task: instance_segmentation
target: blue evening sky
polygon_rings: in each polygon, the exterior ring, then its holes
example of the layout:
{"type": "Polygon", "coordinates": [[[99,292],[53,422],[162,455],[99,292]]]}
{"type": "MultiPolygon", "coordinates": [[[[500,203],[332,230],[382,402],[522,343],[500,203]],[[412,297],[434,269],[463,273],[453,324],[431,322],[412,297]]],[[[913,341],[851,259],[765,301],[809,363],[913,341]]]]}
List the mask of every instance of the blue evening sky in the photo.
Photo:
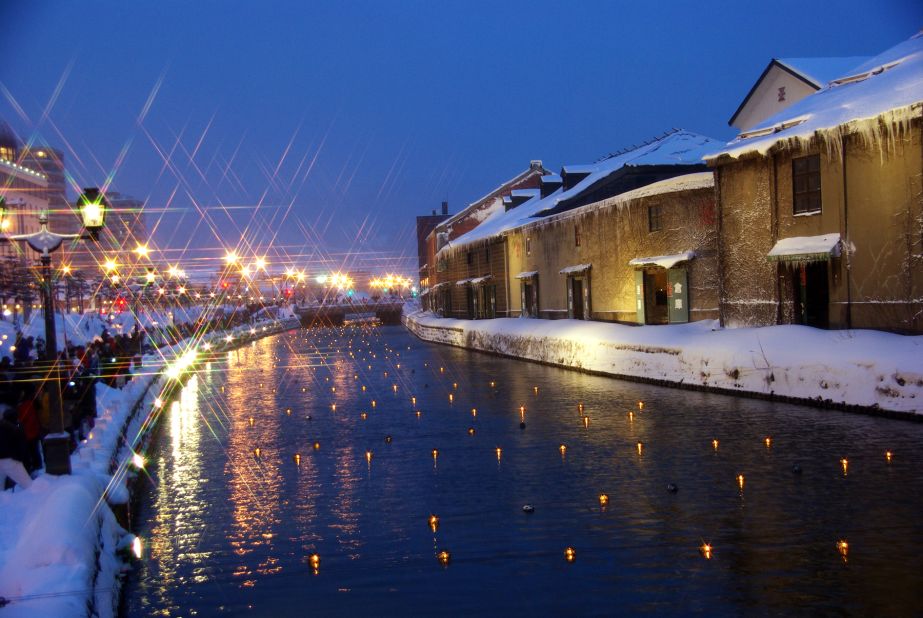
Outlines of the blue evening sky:
{"type": "Polygon", "coordinates": [[[539,158],[555,171],[564,163],[590,162],[607,153],[679,126],[724,140],[734,137],[726,122],[771,57],[874,55],[923,28],[923,3],[911,1],[769,2],[324,2],[139,1],[133,2],[6,2],[0,9],[5,34],[0,39],[0,114],[26,139],[35,138],[65,149],[76,184],[99,185],[111,174],[113,189],[147,200],[156,245],[193,259],[217,255],[221,247],[254,243],[253,250],[311,265],[324,258],[352,265],[359,254],[391,267],[393,258],[415,255],[414,215],[427,213],[447,198],[453,213],[539,158]]]}

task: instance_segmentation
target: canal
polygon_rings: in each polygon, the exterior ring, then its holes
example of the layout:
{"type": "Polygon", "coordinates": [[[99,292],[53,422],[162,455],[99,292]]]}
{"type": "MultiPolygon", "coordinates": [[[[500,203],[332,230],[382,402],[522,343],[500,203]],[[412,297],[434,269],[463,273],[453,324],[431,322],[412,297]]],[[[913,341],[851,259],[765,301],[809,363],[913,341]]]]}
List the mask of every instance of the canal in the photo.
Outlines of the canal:
{"type": "Polygon", "coordinates": [[[663,615],[837,614],[908,615],[923,612],[923,520],[923,424],[633,383],[425,343],[398,327],[299,330],[267,338],[214,359],[194,376],[162,418],[145,477],[140,480],[133,527],[145,542],[144,556],[125,584],[122,612],[125,616],[457,615],[462,614],[612,615],[645,613],[663,615]]]}

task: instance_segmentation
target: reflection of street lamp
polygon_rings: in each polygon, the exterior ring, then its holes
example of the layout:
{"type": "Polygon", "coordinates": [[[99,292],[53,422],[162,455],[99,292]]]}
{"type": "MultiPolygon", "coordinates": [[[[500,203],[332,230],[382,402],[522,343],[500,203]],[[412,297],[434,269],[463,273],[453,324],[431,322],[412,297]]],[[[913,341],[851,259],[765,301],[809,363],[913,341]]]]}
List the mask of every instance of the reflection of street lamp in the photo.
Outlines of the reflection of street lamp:
{"type": "MultiPolygon", "coordinates": [[[[49,391],[51,409],[53,413],[49,415],[49,434],[44,441],[46,472],[53,474],[70,474],[70,437],[64,433],[64,419],[63,402],[61,398],[54,306],[54,298],[51,265],[51,254],[58,249],[65,240],[98,240],[99,233],[104,226],[108,204],[103,194],[96,188],[85,189],[77,201],[84,232],[76,234],[58,234],[48,230],[48,216],[46,212],[39,213],[40,231],[29,234],[0,235],[0,241],[22,242],[40,254],[43,304],[45,324],[46,360],[49,364],[49,380],[45,383],[49,391]]],[[[6,218],[6,201],[0,196],[0,229],[4,229],[2,221],[6,218]]]]}

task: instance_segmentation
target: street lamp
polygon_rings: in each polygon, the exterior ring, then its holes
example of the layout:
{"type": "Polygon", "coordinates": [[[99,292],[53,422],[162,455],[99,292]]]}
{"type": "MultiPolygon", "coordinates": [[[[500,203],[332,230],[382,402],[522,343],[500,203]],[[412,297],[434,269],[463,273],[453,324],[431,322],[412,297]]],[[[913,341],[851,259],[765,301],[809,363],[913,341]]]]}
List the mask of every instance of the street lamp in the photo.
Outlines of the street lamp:
{"type": "MultiPolygon", "coordinates": [[[[41,212],[38,217],[40,231],[28,234],[7,235],[0,233],[0,242],[22,242],[40,255],[46,347],[45,359],[48,363],[50,379],[46,382],[51,410],[56,412],[49,415],[49,433],[44,440],[44,447],[46,472],[52,474],[70,474],[70,438],[64,431],[64,419],[63,402],[61,396],[54,305],[54,298],[51,265],[51,254],[58,249],[65,240],[98,240],[100,232],[104,226],[108,204],[103,194],[96,188],[88,188],[79,196],[77,205],[84,231],[77,234],[59,234],[48,230],[48,212],[41,212]]],[[[5,229],[3,222],[7,215],[6,199],[0,196],[0,230],[5,229]]]]}

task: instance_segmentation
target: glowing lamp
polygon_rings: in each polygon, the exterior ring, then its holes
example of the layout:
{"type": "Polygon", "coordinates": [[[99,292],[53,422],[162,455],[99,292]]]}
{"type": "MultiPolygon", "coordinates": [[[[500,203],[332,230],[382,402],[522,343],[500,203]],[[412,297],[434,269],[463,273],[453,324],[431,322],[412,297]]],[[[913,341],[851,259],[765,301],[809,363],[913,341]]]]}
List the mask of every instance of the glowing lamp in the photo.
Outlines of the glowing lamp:
{"type": "Polygon", "coordinates": [[[637,451],[639,456],[642,455],[643,449],[643,442],[639,441],[636,446],[637,447],[637,451]]]}
{"type": "Polygon", "coordinates": [[[473,427],[469,427],[468,430],[468,435],[470,436],[474,436],[476,432],[475,428],[473,427]]]}
{"type": "Polygon", "coordinates": [[[253,427],[255,421],[253,417],[249,417],[248,419],[248,423],[250,427],[253,427]]]}
{"type": "Polygon", "coordinates": [[[579,413],[583,413],[584,409],[584,405],[582,402],[578,402],[578,411],[579,413]]]}
{"type": "Polygon", "coordinates": [[[309,556],[309,563],[314,572],[315,575],[318,574],[320,563],[320,556],[315,553],[309,556]]]}
{"type": "Polygon", "coordinates": [[[893,455],[891,451],[886,451],[885,453],[886,461],[889,463],[891,463],[893,455]]]}
{"type": "Polygon", "coordinates": [[[440,367],[440,370],[439,368],[440,373],[444,373],[444,367],[440,367]]]}
{"type": "Polygon", "coordinates": [[[599,502],[602,507],[604,507],[608,505],[609,501],[609,497],[607,494],[603,493],[599,495],[599,502]]]}
{"type": "Polygon", "coordinates": [[[135,467],[139,469],[143,469],[145,464],[145,458],[141,455],[135,452],[132,457],[132,462],[135,467]]]}
{"type": "Polygon", "coordinates": [[[449,552],[445,550],[441,550],[437,555],[439,561],[443,566],[447,566],[450,562],[451,556],[449,552]]]}
{"type": "Polygon", "coordinates": [[[638,407],[639,411],[642,411],[644,407],[644,402],[639,400],[638,403],[638,407]]]}
{"type": "Polygon", "coordinates": [[[502,448],[500,447],[496,447],[495,452],[496,450],[496,455],[498,462],[499,462],[502,456],[502,448]]]}
{"type": "Polygon", "coordinates": [[[313,449],[315,450],[319,450],[320,448],[320,443],[318,442],[314,442],[313,445],[313,449]]]}
{"type": "Polygon", "coordinates": [[[713,548],[709,543],[704,543],[699,549],[705,559],[710,560],[712,556],[713,548]]]}
{"type": "Polygon", "coordinates": [[[633,411],[629,411],[629,421],[632,422],[633,422],[634,415],[633,417],[633,411]]]}
{"type": "Polygon", "coordinates": [[[533,389],[534,393],[537,395],[539,392],[539,388],[538,386],[534,386],[533,389]]]}
{"type": "Polygon", "coordinates": [[[157,410],[158,409],[162,408],[164,404],[163,400],[159,397],[157,397],[154,401],[154,406],[157,410]]]}
{"type": "Polygon", "coordinates": [[[366,451],[366,457],[367,463],[371,464],[370,463],[372,459],[373,455],[372,451],[366,451]]]}
{"type": "Polygon", "coordinates": [[[108,205],[106,199],[100,192],[98,188],[86,188],[82,194],[78,197],[78,209],[83,227],[93,236],[97,236],[100,230],[104,227],[106,214],[108,209],[108,205]]]}
{"type": "Polygon", "coordinates": [[[495,382],[493,381],[490,382],[490,387],[493,388],[495,387],[495,382]]]}
{"type": "Polygon", "coordinates": [[[435,461],[438,457],[439,453],[438,449],[433,449],[432,452],[432,456],[435,461]]]}
{"type": "Polygon", "coordinates": [[[375,408],[377,404],[376,400],[372,400],[371,402],[371,406],[374,408],[375,408]]]}
{"type": "Polygon", "coordinates": [[[291,414],[291,408],[286,408],[286,414],[290,416],[291,414]]]}
{"type": "Polygon", "coordinates": [[[583,417],[583,422],[585,429],[588,429],[589,419],[588,415],[583,417]]]}
{"type": "Polygon", "coordinates": [[[393,392],[397,393],[397,388],[398,388],[396,384],[393,384],[392,387],[393,392]]]}
{"type": "Polygon", "coordinates": [[[562,456],[564,456],[566,453],[567,449],[566,445],[562,444],[559,447],[559,451],[562,456]]]}
{"type": "Polygon", "coordinates": [[[415,413],[417,418],[420,418],[421,416],[421,411],[417,410],[415,413]]]}
{"type": "Polygon", "coordinates": [[[736,476],[736,480],[740,490],[744,490],[745,478],[743,474],[739,474],[736,476]]]}
{"type": "Polygon", "coordinates": [[[143,546],[140,537],[135,536],[132,542],[132,553],[136,559],[141,559],[143,551],[143,546]]]}
{"type": "Polygon", "coordinates": [[[764,440],[765,445],[767,448],[771,448],[772,440],[773,439],[769,436],[766,436],[764,440]]]}
{"type": "Polygon", "coordinates": [[[367,420],[367,413],[363,412],[360,415],[361,420],[367,420]]]}
{"type": "Polygon", "coordinates": [[[448,399],[450,403],[453,403],[454,399],[454,397],[452,393],[451,392],[448,396],[448,399]]]}
{"type": "Polygon", "coordinates": [[[439,525],[440,519],[437,515],[431,514],[428,519],[429,526],[433,532],[437,531],[439,525]]]}
{"type": "Polygon", "coordinates": [[[848,470],[848,460],[845,458],[841,458],[840,462],[844,476],[847,474],[848,470]]]}
{"type": "Polygon", "coordinates": [[[256,458],[260,458],[261,456],[261,449],[258,447],[254,449],[254,455],[256,458]]]}
{"type": "Polygon", "coordinates": [[[301,460],[301,455],[296,453],[294,456],[294,461],[296,465],[300,466],[301,460]]]}
{"type": "Polygon", "coordinates": [[[849,547],[848,542],[844,539],[839,539],[836,544],[836,548],[838,552],[845,561],[848,556],[849,547]]]}
{"type": "Polygon", "coordinates": [[[575,562],[576,554],[576,550],[572,547],[567,547],[564,551],[564,555],[566,562],[571,563],[575,562]]]}
{"type": "Polygon", "coordinates": [[[712,441],[712,445],[714,450],[717,451],[719,446],[719,442],[718,439],[713,439],[712,441]]]}
{"type": "Polygon", "coordinates": [[[414,405],[415,407],[416,402],[416,398],[414,395],[411,399],[412,405],[414,405]]]}
{"type": "Polygon", "coordinates": [[[457,382],[453,382],[453,389],[457,389],[458,387],[458,386],[457,382]]]}

